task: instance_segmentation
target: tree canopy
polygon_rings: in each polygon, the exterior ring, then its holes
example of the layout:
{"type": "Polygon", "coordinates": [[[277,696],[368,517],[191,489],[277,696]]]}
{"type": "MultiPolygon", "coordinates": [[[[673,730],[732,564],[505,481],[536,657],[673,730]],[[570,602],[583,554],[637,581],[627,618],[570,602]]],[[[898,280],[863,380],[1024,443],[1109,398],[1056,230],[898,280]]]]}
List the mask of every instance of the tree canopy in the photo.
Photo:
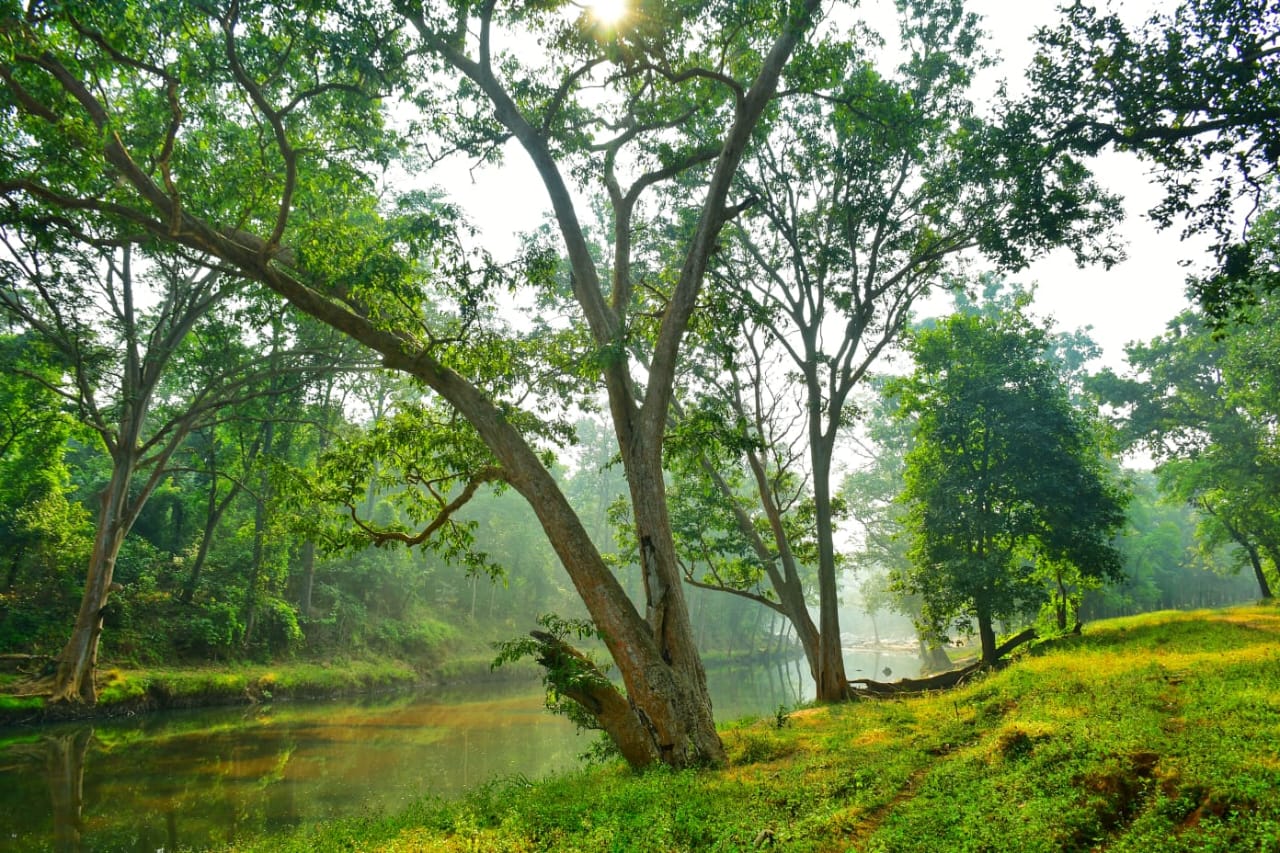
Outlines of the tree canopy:
{"type": "Polygon", "coordinates": [[[894,385],[903,417],[915,417],[914,445],[908,455],[903,500],[907,505],[906,527],[911,537],[910,565],[900,577],[903,589],[923,596],[925,621],[940,631],[955,617],[976,619],[985,662],[995,662],[994,623],[1038,606],[1045,594],[1044,564],[1060,562],[1075,566],[1082,574],[1106,579],[1119,576],[1120,559],[1111,538],[1124,521],[1125,495],[1104,468],[1095,424],[1071,404],[1068,389],[1054,364],[1045,357],[1046,333],[1016,309],[994,317],[958,313],[914,334],[908,344],[917,364],[912,376],[894,385]]]}

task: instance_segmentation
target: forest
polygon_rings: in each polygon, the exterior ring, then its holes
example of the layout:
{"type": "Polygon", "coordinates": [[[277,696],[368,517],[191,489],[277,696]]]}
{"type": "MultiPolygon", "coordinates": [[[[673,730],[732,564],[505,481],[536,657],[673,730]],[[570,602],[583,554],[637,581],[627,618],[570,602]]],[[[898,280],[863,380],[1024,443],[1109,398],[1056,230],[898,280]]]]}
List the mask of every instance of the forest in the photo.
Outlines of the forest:
{"type": "Polygon", "coordinates": [[[1280,151],[1280,7],[1269,0],[1183,0],[1140,20],[1077,3],[1039,31],[1024,86],[976,87],[996,50],[961,0],[899,0],[887,26],[849,4],[799,0],[637,0],[614,9],[568,3],[197,0],[3,3],[0,40],[0,648],[5,692],[32,691],[50,708],[84,709],[98,702],[103,668],[396,658],[431,672],[459,654],[538,661],[553,705],[606,737],[630,766],[702,767],[731,760],[713,717],[705,669],[727,659],[788,655],[802,661],[821,703],[858,698],[843,652],[852,624],[898,617],[930,668],[949,668],[948,648],[965,639],[981,665],[997,665],[1004,640],[1030,626],[1047,638],[1104,618],[1268,599],[1280,578],[1280,351],[1273,174],[1280,151]],[[1151,222],[1208,241],[1209,255],[1186,268],[1191,306],[1108,367],[1086,329],[1059,329],[1018,274],[1053,250],[1100,269],[1121,261],[1121,195],[1092,172],[1093,157],[1117,150],[1135,158],[1160,192],[1151,222]],[[533,170],[538,194],[508,200],[544,212],[538,228],[497,239],[443,180],[513,161],[533,170]]]}

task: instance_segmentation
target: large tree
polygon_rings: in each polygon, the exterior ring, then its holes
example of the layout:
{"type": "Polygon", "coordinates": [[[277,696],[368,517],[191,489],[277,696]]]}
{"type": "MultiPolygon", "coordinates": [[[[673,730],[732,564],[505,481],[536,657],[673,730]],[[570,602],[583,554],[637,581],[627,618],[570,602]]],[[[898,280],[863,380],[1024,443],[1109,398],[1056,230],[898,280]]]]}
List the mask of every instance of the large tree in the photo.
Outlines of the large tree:
{"type": "Polygon", "coordinates": [[[908,508],[906,526],[912,539],[911,564],[902,577],[902,587],[923,597],[925,617],[939,630],[957,616],[976,620],[984,662],[996,662],[995,620],[1013,617],[1044,597],[1045,579],[1037,570],[1037,562],[1071,564],[1087,577],[1117,578],[1121,562],[1110,539],[1124,521],[1125,496],[1109,476],[1102,461],[1095,422],[1072,405],[1066,383],[1045,353],[1047,333],[1016,310],[993,318],[959,313],[913,335],[908,343],[916,365],[914,373],[896,386],[903,416],[916,416],[915,443],[908,456],[904,500],[908,508]]]}
{"type": "MultiPolygon", "coordinates": [[[[297,307],[376,349],[387,366],[413,375],[460,414],[488,449],[504,480],[528,500],[615,660],[627,696],[602,679],[593,680],[583,701],[634,764],[691,764],[724,760],[680,582],[665,497],[660,451],[681,347],[719,233],[741,208],[731,193],[734,175],[791,59],[814,27],[818,0],[777,4],[646,4],[619,22],[607,25],[565,3],[232,3],[32,3],[24,9],[6,6],[3,34],[0,195],[28,218],[42,217],[69,231],[88,221],[108,223],[129,239],[146,238],[182,247],[282,294],[297,307]],[[375,191],[381,167],[412,146],[412,167],[451,150],[490,159],[510,140],[541,178],[571,272],[576,323],[588,330],[594,355],[581,369],[606,398],[627,476],[646,595],[644,614],[629,601],[555,481],[543,452],[546,439],[528,392],[537,354],[487,325],[485,309],[503,275],[472,250],[453,210],[418,192],[383,202],[375,191]],[[692,175],[698,188],[684,196],[691,225],[674,239],[651,360],[640,373],[627,355],[637,288],[630,269],[634,222],[650,189],[692,175]],[[573,182],[610,190],[613,230],[607,267],[586,239],[573,182]],[[396,100],[395,135],[384,114],[385,98],[396,100]]],[[[805,72],[821,70],[806,48],[805,72]]]]}
{"type": "Polygon", "coordinates": [[[58,355],[61,371],[55,376],[34,372],[27,375],[61,397],[70,413],[98,438],[109,460],[109,476],[97,500],[97,526],[80,606],[68,643],[60,655],[51,697],[55,701],[77,700],[92,703],[96,697],[94,675],[104,611],[113,588],[115,563],[124,540],[153,493],[169,473],[171,460],[192,431],[240,398],[266,393],[254,387],[263,370],[250,358],[215,363],[189,384],[171,381],[190,332],[216,310],[226,310],[240,283],[216,270],[204,269],[174,255],[156,255],[140,260],[132,244],[98,249],[79,241],[53,242],[21,220],[10,223],[3,237],[7,256],[1,263],[0,312],[58,355]]]}
{"type": "Polygon", "coordinates": [[[833,478],[839,477],[837,447],[857,418],[850,396],[901,332],[915,301],[977,258],[1012,269],[1050,247],[1069,246],[1081,262],[1114,260],[1106,228],[1118,215],[1115,200],[1097,186],[1077,159],[1062,151],[1048,153],[1033,137],[1045,129],[1021,113],[985,115],[969,99],[974,75],[990,63],[979,22],[959,1],[898,3],[903,61],[894,69],[879,68],[858,43],[845,48],[837,86],[808,98],[790,98],[738,177],[745,194],[759,201],[733,224],[712,268],[725,312],[720,320],[706,324],[704,367],[689,388],[703,414],[721,413],[726,426],[745,434],[723,440],[721,458],[700,460],[706,481],[718,485],[722,524],[749,545],[756,572],[711,574],[701,581],[750,597],[790,618],[806,651],[820,700],[836,700],[848,694],[839,625],[838,503],[833,478]],[[734,461],[749,475],[736,493],[724,462],[734,461]],[[810,551],[811,580],[796,555],[810,551]],[[809,598],[818,604],[817,625],[807,611],[809,598]],[[743,495],[753,493],[754,508],[742,507],[743,495]]]}
{"type": "MultiPolygon", "coordinates": [[[[1113,405],[1122,436],[1130,445],[1144,448],[1155,458],[1162,491],[1196,507],[1201,513],[1200,533],[1209,548],[1227,541],[1237,544],[1248,560],[1262,597],[1270,599],[1273,589],[1267,566],[1280,567],[1280,455],[1275,432],[1280,356],[1275,295],[1254,279],[1250,305],[1238,309],[1229,322],[1217,322],[1201,310],[1191,308],[1169,321],[1165,334],[1148,342],[1131,344],[1125,349],[1131,373],[1122,378],[1107,370],[1094,382],[1098,392],[1113,405]]],[[[1268,212],[1251,236],[1256,245],[1274,245],[1275,212],[1268,212]]]]}

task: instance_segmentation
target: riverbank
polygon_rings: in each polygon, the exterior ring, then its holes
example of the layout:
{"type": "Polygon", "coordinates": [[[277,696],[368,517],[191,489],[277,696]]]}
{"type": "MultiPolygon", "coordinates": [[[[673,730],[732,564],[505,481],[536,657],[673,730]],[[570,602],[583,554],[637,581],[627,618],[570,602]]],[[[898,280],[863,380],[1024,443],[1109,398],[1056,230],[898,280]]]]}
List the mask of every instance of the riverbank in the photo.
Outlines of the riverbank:
{"type": "MultiPolygon", "coordinates": [[[[46,705],[42,693],[47,692],[47,680],[34,680],[14,675],[0,676],[0,727],[23,726],[72,720],[110,718],[164,710],[270,703],[274,701],[313,700],[417,690],[425,687],[495,677],[490,670],[491,655],[475,654],[456,657],[443,664],[425,668],[404,660],[377,658],[325,661],[292,661],[269,664],[242,663],[193,667],[104,667],[98,672],[98,702],[95,706],[46,705]]],[[[530,665],[504,668],[497,677],[535,679],[537,670],[530,665]]]]}
{"type": "Polygon", "coordinates": [[[523,779],[491,783],[455,803],[425,801],[395,815],[338,821],[290,837],[240,843],[236,851],[647,850],[783,849],[793,851],[1024,850],[1274,850],[1280,846],[1280,611],[1272,605],[1214,611],[1165,612],[1086,626],[1083,636],[1040,645],[1006,668],[956,690],[932,696],[852,703],[776,715],[724,731],[731,765],[719,770],[634,774],[616,765],[557,776],[533,784],[523,779]]]}

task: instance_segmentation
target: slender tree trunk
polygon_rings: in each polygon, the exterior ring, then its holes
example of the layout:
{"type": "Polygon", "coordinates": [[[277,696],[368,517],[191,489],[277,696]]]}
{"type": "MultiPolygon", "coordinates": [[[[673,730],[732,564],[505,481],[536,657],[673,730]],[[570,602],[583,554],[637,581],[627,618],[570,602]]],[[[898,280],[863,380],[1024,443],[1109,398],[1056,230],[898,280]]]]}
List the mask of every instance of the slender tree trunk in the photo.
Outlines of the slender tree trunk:
{"type": "Polygon", "coordinates": [[[1067,629],[1067,591],[1064,583],[1062,569],[1058,566],[1055,570],[1055,576],[1058,594],[1056,605],[1056,621],[1058,630],[1064,633],[1067,629]]]}
{"type": "Polygon", "coordinates": [[[309,539],[302,544],[300,556],[301,577],[298,600],[299,614],[305,618],[309,618],[312,614],[312,608],[316,555],[316,547],[313,540],[309,539]]]}
{"type": "MultiPolygon", "coordinates": [[[[305,619],[312,615],[314,582],[316,559],[316,546],[314,541],[309,538],[303,543],[300,556],[301,578],[298,601],[299,612],[305,619]]],[[[317,455],[323,455],[327,450],[330,439],[330,429],[332,417],[334,386],[334,380],[331,375],[326,384],[323,402],[321,408],[322,414],[322,423],[318,426],[317,455]]]]}
{"type": "Polygon", "coordinates": [[[981,657],[984,664],[993,665],[998,661],[995,633],[990,609],[983,602],[979,602],[976,607],[976,614],[978,623],[981,649],[981,657]]]}
{"type": "Polygon", "coordinates": [[[1265,573],[1259,549],[1255,546],[1250,544],[1245,547],[1258,584],[1261,598],[1265,600],[1269,600],[1273,597],[1269,581],[1265,573]]]}
{"type": "Polygon", "coordinates": [[[830,494],[830,455],[815,451],[814,456],[813,486],[818,546],[819,601],[819,676],[817,680],[816,698],[820,701],[842,701],[849,696],[849,686],[844,663],[839,616],[839,596],[835,565],[834,540],[830,494]]]}
{"type": "MultiPolygon", "coordinates": [[[[819,681],[820,665],[819,632],[810,615],[796,560],[782,520],[782,514],[773,496],[766,466],[756,453],[748,453],[748,462],[755,481],[757,493],[766,516],[777,553],[776,557],[765,544],[750,518],[738,508],[732,490],[715,469],[705,459],[703,464],[720,491],[735,508],[735,519],[741,533],[749,542],[763,565],[786,617],[795,629],[815,684],[819,681]]],[[[739,405],[738,413],[746,417],[746,410],[739,405]]]]}
{"type": "MultiPolygon", "coordinates": [[[[1272,591],[1264,570],[1258,545],[1251,536],[1247,535],[1245,531],[1232,523],[1225,514],[1218,512],[1211,502],[1204,500],[1193,501],[1193,504],[1217,518],[1230,535],[1246,552],[1258,584],[1261,598],[1269,601],[1272,597],[1272,591]]],[[[1203,599],[1203,590],[1200,595],[1203,599]]]]}
{"type": "MultiPolygon", "coordinates": [[[[1264,547],[1273,571],[1280,570],[1280,549],[1272,542],[1268,539],[1264,547]]],[[[1261,561],[1259,561],[1260,565],[1256,571],[1260,571],[1262,580],[1268,582],[1264,588],[1260,583],[1260,588],[1262,598],[1267,600],[1271,599],[1271,587],[1265,571],[1265,565],[1261,565],[1261,561]]]]}
{"type": "Polygon", "coordinates": [[[187,581],[180,598],[183,603],[190,604],[194,599],[205,563],[212,544],[216,528],[222,516],[243,487],[239,483],[235,483],[228,494],[220,501],[217,500],[216,475],[210,486],[209,502],[201,541],[187,581]]]}
{"type": "MultiPolygon", "coordinates": [[[[243,647],[247,649],[251,646],[254,637],[258,612],[259,596],[265,552],[265,540],[269,481],[264,473],[259,482],[259,489],[255,499],[254,531],[252,553],[252,563],[246,592],[243,647]]],[[[273,395],[262,429],[262,453],[268,456],[273,452],[275,433],[274,403],[276,399],[273,395]]]]}

